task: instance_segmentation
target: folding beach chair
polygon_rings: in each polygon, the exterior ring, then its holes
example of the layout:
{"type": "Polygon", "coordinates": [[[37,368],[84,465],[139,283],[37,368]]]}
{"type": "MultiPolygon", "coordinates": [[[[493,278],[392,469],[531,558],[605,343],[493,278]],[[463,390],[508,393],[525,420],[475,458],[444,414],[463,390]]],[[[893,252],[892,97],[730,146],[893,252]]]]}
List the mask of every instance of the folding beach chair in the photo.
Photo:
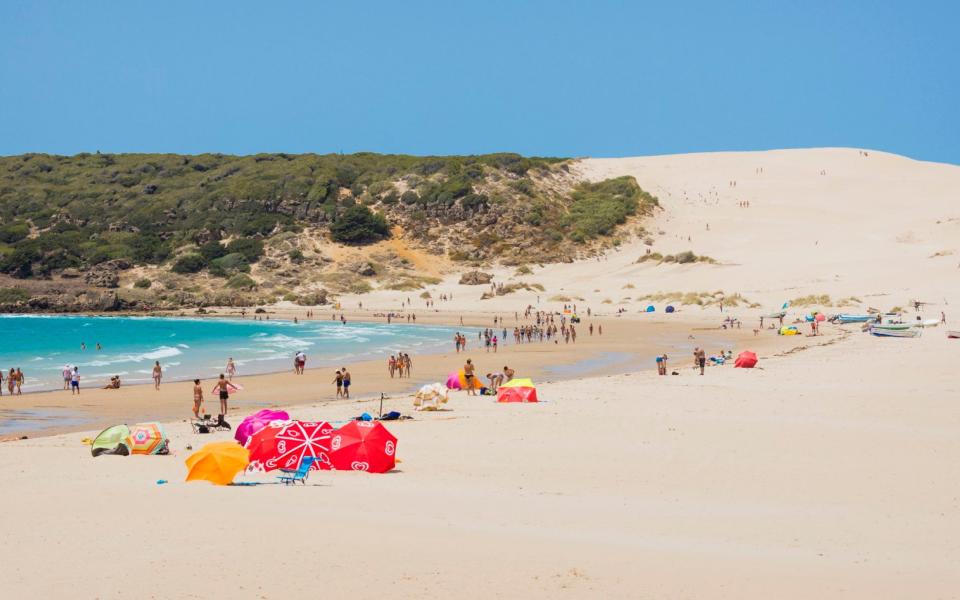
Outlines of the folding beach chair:
{"type": "Polygon", "coordinates": [[[294,484],[297,482],[304,484],[311,468],[312,464],[316,461],[316,457],[304,457],[298,469],[294,470],[286,469],[280,469],[283,474],[278,476],[279,483],[287,484],[294,484]]]}

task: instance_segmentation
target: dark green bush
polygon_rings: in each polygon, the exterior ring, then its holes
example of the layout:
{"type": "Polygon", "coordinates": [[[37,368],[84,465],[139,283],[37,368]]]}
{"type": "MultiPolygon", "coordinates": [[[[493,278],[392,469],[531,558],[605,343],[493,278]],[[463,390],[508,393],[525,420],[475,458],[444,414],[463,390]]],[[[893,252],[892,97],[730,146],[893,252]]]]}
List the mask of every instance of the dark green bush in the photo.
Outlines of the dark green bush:
{"type": "Polygon", "coordinates": [[[230,242],[226,247],[227,254],[233,254],[237,253],[243,255],[248,262],[252,263],[257,261],[263,254],[264,250],[264,246],[262,241],[248,238],[241,238],[230,242]]]}
{"type": "Polygon", "coordinates": [[[19,302],[28,300],[30,298],[30,294],[27,290],[20,288],[0,288],[0,303],[5,304],[13,304],[19,302]]]}
{"type": "Polygon", "coordinates": [[[152,281],[148,278],[141,278],[134,283],[134,287],[140,289],[148,289],[152,286],[152,281]]]}
{"type": "Polygon", "coordinates": [[[355,205],[348,208],[340,214],[330,228],[331,236],[335,241],[347,244],[362,244],[371,243],[389,237],[389,225],[384,217],[371,211],[367,206],[355,205]]]}
{"type": "Polygon", "coordinates": [[[200,246],[200,253],[208,263],[209,262],[222,257],[228,254],[226,247],[225,247],[217,241],[213,240],[206,243],[200,246]]]}
{"type": "Polygon", "coordinates": [[[30,229],[26,223],[13,223],[11,224],[0,227],[0,242],[7,243],[14,243],[24,239],[29,235],[30,229]]]}
{"type": "Polygon", "coordinates": [[[185,274],[195,273],[200,271],[208,265],[206,261],[200,254],[188,254],[181,257],[175,262],[171,268],[172,271],[176,273],[185,274]]]}

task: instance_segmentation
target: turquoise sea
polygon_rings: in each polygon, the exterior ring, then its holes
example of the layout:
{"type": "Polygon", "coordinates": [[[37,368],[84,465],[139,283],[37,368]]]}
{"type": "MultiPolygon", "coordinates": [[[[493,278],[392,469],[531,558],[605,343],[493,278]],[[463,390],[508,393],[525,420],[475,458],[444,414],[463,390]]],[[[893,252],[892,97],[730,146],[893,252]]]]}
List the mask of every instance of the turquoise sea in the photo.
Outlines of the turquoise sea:
{"type": "Polygon", "coordinates": [[[456,328],[429,325],[318,321],[262,321],[210,318],[110,317],[27,315],[0,315],[5,341],[0,347],[0,366],[6,374],[11,367],[19,367],[25,374],[24,392],[62,388],[63,366],[78,366],[84,386],[104,385],[111,376],[119,375],[125,384],[150,382],[153,362],[159,360],[166,380],[182,380],[214,377],[223,372],[228,358],[233,357],[239,375],[292,370],[293,355],[302,349],[307,355],[307,367],[328,366],[348,366],[350,362],[377,358],[401,351],[414,355],[450,349],[456,328]]]}

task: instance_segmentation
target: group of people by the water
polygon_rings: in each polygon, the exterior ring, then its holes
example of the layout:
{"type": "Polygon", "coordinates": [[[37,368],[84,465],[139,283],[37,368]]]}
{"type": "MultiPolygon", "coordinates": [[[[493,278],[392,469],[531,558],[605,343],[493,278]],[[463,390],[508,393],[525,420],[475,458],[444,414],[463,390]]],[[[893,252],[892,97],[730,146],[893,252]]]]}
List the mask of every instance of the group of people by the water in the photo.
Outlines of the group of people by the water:
{"type": "Polygon", "coordinates": [[[388,371],[391,378],[409,378],[412,365],[412,361],[408,353],[400,353],[389,356],[387,363],[388,371]]]}
{"type": "MultiPolygon", "coordinates": [[[[5,376],[8,393],[11,395],[21,395],[22,393],[21,388],[24,381],[24,375],[21,369],[19,368],[11,368],[5,376]]],[[[0,371],[0,395],[2,395],[2,384],[4,379],[4,375],[2,371],[0,371]]]]}
{"type": "Polygon", "coordinates": [[[336,371],[333,381],[336,385],[336,396],[339,398],[350,398],[349,391],[352,381],[352,376],[345,366],[336,371]]]}

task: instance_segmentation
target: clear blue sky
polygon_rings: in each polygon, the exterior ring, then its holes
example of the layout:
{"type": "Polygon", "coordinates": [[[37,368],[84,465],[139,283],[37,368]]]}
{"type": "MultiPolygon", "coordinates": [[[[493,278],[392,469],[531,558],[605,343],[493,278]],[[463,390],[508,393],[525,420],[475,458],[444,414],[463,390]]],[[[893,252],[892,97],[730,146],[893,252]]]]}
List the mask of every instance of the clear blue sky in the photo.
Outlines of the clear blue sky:
{"type": "Polygon", "coordinates": [[[531,155],[610,156],[814,146],[852,146],[886,150],[928,160],[960,163],[960,2],[813,1],[697,2],[528,1],[353,1],[81,1],[59,2],[0,0],[0,155],[32,151],[70,154],[83,151],[223,153],[366,151],[441,154],[513,151],[531,155]]]}

